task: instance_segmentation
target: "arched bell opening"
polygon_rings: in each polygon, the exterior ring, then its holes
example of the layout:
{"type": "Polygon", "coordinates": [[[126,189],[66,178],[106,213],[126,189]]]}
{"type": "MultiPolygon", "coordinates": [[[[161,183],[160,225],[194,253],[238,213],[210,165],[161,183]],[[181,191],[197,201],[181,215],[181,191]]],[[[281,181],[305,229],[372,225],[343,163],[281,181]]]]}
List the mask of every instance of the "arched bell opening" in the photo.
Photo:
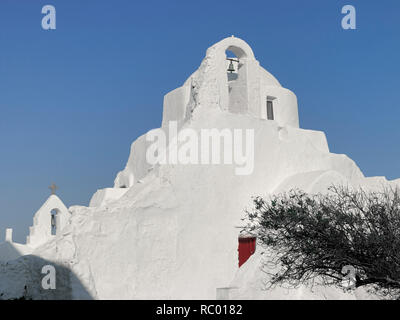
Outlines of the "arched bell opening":
{"type": "Polygon", "coordinates": [[[247,79],[246,60],[246,56],[245,52],[241,48],[231,46],[225,51],[226,59],[227,85],[229,101],[229,105],[228,108],[230,112],[237,113],[244,113],[247,107],[248,102],[247,91],[247,79]]]}
{"type": "Polygon", "coordinates": [[[57,234],[59,228],[60,210],[55,208],[56,209],[52,209],[50,213],[51,213],[51,222],[50,226],[51,230],[51,235],[55,235],[54,236],[57,234]]]}

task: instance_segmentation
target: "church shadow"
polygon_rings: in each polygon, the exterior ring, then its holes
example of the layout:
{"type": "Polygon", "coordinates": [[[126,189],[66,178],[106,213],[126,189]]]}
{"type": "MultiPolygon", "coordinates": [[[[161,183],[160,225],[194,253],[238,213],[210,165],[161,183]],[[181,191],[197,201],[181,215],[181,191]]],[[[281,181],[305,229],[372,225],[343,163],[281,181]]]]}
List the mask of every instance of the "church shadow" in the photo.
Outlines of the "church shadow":
{"type": "MultiPolygon", "coordinates": [[[[0,262],[0,300],[76,300],[92,300],[93,298],[89,291],[76,275],[68,266],[58,262],[50,261],[34,255],[25,255],[6,262],[0,262]]],[[[18,251],[14,249],[16,255],[19,255],[18,251]]]]}

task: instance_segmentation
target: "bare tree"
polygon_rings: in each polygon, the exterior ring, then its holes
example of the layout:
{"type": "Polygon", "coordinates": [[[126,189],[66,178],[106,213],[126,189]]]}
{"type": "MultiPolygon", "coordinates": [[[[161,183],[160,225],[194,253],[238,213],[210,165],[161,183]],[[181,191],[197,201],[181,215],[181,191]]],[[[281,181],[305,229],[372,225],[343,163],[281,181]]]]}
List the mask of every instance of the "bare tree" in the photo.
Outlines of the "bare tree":
{"type": "MultiPolygon", "coordinates": [[[[310,195],[298,190],[274,196],[268,201],[258,197],[254,198],[254,208],[246,213],[247,224],[242,230],[256,236],[259,244],[274,253],[268,261],[278,268],[271,274],[270,285],[287,284],[294,287],[300,284],[313,282],[318,279],[324,284],[343,287],[344,271],[354,272],[354,287],[367,286],[378,294],[391,298],[400,298],[400,193],[398,189],[385,189],[380,192],[367,192],[361,189],[356,190],[345,187],[336,187],[332,186],[327,194],[310,195]]],[[[270,273],[270,267],[264,263],[263,270],[270,273]]]]}

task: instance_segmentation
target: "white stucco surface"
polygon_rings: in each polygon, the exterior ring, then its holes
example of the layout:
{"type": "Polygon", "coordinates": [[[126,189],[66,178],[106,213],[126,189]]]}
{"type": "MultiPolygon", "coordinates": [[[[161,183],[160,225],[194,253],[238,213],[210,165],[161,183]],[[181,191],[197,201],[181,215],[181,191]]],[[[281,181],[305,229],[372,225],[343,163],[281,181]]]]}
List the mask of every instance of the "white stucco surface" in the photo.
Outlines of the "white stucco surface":
{"type": "Polygon", "coordinates": [[[52,194],[46,201],[42,206],[35,214],[33,220],[33,225],[30,229],[29,237],[28,235],[27,240],[27,244],[32,247],[37,247],[49,240],[52,236],[51,231],[51,214],[52,210],[57,210],[56,224],[57,222],[57,230],[60,231],[66,224],[70,217],[70,213],[58,196],[52,194]]]}
{"type": "Polygon", "coordinates": [[[119,199],[120,198],[128,191],[128,188],[104,188],[106,189],[101,189],[96,192],[92,197],[89,204],[90,207],[97,207],[108,204],[109,203],[119,199]]]}
{"type": "MultiPolygon", "coordinates": [[[[324,192],[331,183],[339,183],[370,188],[390,183],[383,178],[365,178],[355,162],[345,155],[330,153],[324,132],[300,129],[296,96],[260,66],[251,49],[244,41],[234,37],[229,37],[210,47],[198,70],[192,74],[182,87],[166,95],[162,125],[167,128],[170,121],[178,120],[180,129],[191,128],[197,133],[204,129],[254,129],[254,171],[249,175],[235,175],[235,164],[184,165],[180,164],[148,164],[145,155],[149,144],[144,134],[132,144],[130,156],[124,169],[117,174],[113,188],[100,190],[93,196],[89,207],[74,206],[69,209],[69,218],[56,237],[44,241],[45,237],[35,226],[29,242],[42,243],[32,251],[32,255],[66,266],[70,271],[71,287],[68,298],[122,299],[216,299],[216,288],[235,286],[239,288],[231,298],[326,299],[353,299],[363,297],[329,288],[319,288],[316,293],[306,287],[290,292],[278,288],[272,295],[260,290],[260,255],[256,254],[238,271],[237,240],[244,210],[251,202],[251,196],[268,195],[297,187],[309,192],[324,192]],[[239,75],[242,84],[228,84],[225,50],[234,52],[242,65],[239,75]],[[275,120],[265,120],[265,106],[267,96],[274,96],[275,120]],[[232,85],[237,91],[232,97],[228,87],[232,85]]],[[[27,275],[20,277],[12,290],[1,282],[10,273],[14,278],[16,270],[24,270],[19,258],[14,261],[12,270],[3,265],[0,277],[0,292],[6,292],[10,296],[19,294],[26,283],[32,283],[27,275]]],[[[24,257],[23,263],[32,266],[38,264],[37,260],[24,257]]],[[[46,212],[54,206],[52,200],[43,208],[46,212]]],[[[31,289],[33,298],[40,298],[39,291],[31,289]]],[[[37,223],[48,218],[39,214],[37,223]]],[[[397,179],[391,185],[400,185],[397,179]]]]}

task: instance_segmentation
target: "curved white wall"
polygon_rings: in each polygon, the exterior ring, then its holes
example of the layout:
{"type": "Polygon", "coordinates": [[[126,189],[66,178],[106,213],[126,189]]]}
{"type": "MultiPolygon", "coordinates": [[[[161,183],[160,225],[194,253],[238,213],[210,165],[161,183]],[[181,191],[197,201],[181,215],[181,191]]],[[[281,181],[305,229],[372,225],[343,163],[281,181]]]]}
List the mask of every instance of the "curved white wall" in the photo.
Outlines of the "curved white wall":
{"type": "Polygon", "coordinates": [[[261,98],[265,106],[261,105],[260,112],[260,117],[263,119],[267,119],[266,110],[266,103],[267,97],[274,97],[273,103],[274,119],[280,126],[290,126],[298,128],[299,126],[298,108],[296,95],[291,91],[287,89],[282,87],[268,86],[263,86],[261,92],[261,98]]]}

